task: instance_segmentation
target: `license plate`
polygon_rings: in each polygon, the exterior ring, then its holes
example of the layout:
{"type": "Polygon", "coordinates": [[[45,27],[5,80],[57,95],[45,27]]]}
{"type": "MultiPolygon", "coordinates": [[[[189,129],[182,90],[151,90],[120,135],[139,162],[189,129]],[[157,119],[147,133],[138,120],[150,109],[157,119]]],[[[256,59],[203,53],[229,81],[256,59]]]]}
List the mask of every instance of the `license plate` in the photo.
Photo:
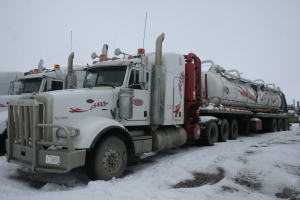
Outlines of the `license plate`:
{"type": "Polygon", "coordinates": [[[45,163],[47,164],[60,165],[60,156],[50,155],[46,155],[46,159],[45,163]]]}

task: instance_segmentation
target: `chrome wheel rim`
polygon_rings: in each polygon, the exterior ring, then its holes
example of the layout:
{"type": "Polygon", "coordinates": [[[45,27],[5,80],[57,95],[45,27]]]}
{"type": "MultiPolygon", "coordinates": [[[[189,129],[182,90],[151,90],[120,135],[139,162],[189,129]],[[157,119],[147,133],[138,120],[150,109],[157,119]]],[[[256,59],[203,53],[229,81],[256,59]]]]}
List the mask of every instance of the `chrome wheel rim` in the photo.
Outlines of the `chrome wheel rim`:
{"type": "Polygon", "coordinates": [[[103,160],[103,165],[104,171],[108,174],[113,174],[117,172],[120,167],[121,163],[121,161],[122,157],[121,152],[118,148],[114,147],[108,148],[104,155],[103,160]]]}

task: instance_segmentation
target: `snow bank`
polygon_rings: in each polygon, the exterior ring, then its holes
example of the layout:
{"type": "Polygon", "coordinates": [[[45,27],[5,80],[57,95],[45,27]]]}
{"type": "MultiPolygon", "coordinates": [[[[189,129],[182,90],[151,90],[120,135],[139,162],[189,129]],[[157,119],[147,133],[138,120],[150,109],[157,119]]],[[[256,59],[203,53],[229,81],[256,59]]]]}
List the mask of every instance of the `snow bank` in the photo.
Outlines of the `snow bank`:
{"type": "Polygon", "coordinates": [[[148,199],[177,200],[187,199],[191,200],[208,199],[224,200],[241,199],[249,200],[257,199],[272,200],[277,199],[276,194],[286,191],[291,191],[299,199],[300,185],[300,132],[298,124],[293,124],[293,131],[288,131],[259,134],[253,134],[249,136],[241,136],[236,141],[230,140],[223,143],[218,143],[212,147],[197,147],[193,144],[189,144],[183,147],[164,151],[156,156],[141,160],[132,160],[128,165],[125,176],[120,179],[115,179],[108,181],[89,181],[81,168],[65,174],[50,174],[33,172],[25,168],[6,162],[5,157],[0,157],[0,199],[16,200],[21,199],[39,200],[66,199],[78,200],[85,199],[120,199],[141,200],[148,199]],[[212,185],[208,184],[200,187],[175,189],[171,186],[188,179],[193,179],[193,173],[197,172],[206,173],[215,173],[218,167],[224,168],[225,176],[220,182],[212,185]]]}

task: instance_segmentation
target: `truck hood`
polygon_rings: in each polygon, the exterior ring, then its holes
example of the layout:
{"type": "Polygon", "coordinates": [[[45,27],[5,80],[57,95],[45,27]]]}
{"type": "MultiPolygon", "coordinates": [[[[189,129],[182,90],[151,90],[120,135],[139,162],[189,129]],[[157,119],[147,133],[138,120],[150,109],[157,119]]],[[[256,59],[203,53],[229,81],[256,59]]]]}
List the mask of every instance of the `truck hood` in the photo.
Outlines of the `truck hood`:
{"type": "MultiPolygon", "coordinates": [[[[114,95],[118,89],[108,88],[98,88],[88,89],[87,88],[72,90],[65,90],[49,92],[43,93],[36,96],[44,96],[51,105],[50,101],[54,102],[53,103],[53,111],[52,115],[53,124],[59,124],[67,126],[75,126],[77,122],[87,117],[95,116],[100,117],[108,118],[113,119],[111,112],[116,106],[116,98],[114,95]]],[[[51,117],[51,114],[47,116],[51,117]]]]}

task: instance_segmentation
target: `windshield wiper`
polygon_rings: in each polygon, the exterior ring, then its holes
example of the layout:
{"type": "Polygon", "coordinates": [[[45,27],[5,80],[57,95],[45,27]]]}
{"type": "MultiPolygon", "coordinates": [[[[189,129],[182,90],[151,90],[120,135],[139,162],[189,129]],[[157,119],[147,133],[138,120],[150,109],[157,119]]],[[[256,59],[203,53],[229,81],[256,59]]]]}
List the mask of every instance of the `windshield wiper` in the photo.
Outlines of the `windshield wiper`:
{"type": "Polygon", "coordinates": [[[98,84],[95,86],[110,86],[114,88],[115,88],[115,86],[110,84],[98,84]]]}

